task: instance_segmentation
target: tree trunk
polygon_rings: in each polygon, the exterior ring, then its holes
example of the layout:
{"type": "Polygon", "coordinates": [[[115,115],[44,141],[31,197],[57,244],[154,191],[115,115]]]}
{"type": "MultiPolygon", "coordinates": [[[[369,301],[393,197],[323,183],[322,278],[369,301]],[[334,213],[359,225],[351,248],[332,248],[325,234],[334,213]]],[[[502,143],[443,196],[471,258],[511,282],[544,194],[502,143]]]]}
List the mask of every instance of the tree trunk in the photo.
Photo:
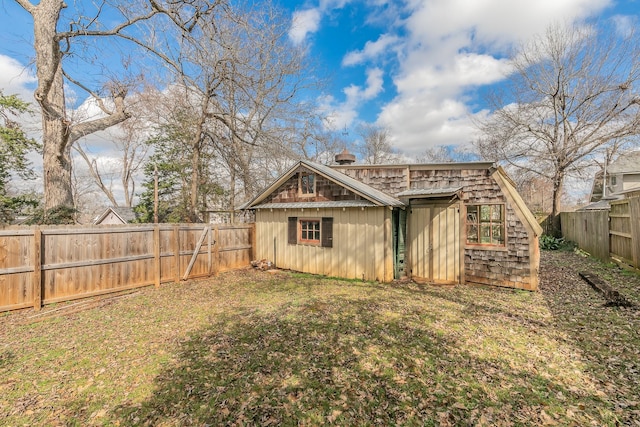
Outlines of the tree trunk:
{"type": "Polygon", "coordinates": [[[557,237],[561,237],[561,227],[559,211],[561,200],[562,194],[562,190],[564,178],[564,174],[560,173],[555,176],[553,182],[553,192],[552,207],[550,217],[551,228],[550,232],[552,236],[557,237]]]}
{"type": "Polygon", "coordinates": [[[74,206],[72,188],[71,160],[69,143],[70,135],[69,124],[66,119],[64,88],[64,84],[61,65],[62,55],[56,35],[56,27],[61,9],[65,7],[63,2],[58,0],[48,0],[40,3],[33,12],[34,22],[34,44],[36,52],[36,65],[38,81],[38,87],[35,92],[35,97],[42,109],[43,136],[44,200],[45,222],[49,211],[53,209],[66,208],[71,210],[74,206]]]}
{"type": "Polygon", "coordinates": [[[200,118],[197,124],[197,128],[192,142],[191,165],[191,177],[189,214],[191,217],[193,222],[199,222],[198,207],[198,198],[200,191],[200,181],[201,177],[200,170],[202,144],[204,128],[206,121],[206,114],[209,103],[209,98],[206,96],[201,107],[200,118]]]}

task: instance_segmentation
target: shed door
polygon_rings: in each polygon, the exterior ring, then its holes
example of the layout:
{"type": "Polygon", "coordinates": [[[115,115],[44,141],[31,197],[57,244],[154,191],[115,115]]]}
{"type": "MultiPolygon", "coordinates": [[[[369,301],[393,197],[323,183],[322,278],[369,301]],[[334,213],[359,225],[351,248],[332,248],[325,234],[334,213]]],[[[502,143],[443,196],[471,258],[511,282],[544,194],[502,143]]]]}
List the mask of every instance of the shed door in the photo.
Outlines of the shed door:
{"type": "Polygon", "coordinates": [[[412,206],[408,218],[408,258],[410,276],[416,280],[423,280],[435,283],[459,283],[460,279],[461,258],[460,247],[460,217],[458,204],[430,204],[412,206]]]}

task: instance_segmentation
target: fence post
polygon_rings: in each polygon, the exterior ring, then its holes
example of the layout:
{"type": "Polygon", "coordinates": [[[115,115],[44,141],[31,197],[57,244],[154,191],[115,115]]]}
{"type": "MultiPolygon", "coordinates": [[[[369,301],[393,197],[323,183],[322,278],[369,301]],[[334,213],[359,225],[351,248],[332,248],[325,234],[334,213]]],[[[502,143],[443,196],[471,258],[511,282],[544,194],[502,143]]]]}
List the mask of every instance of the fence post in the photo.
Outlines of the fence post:
{"type": "Polygon", "coordinates": [[[640,197],[628,197],[629,205],[629,210],[631,226],[631,234],[632,260],[635,268],[640,270],[640,197]]]}
{"type": "Polygon", "coordinates": [[[155,269],[154,276],[155,276],[154,281],[155,287],[159,288],[161,281],[161,269],[160,246],[160,226],[155,223],[153,231],[153,239],[154,261],[154,271],[155,269]]]}
{"type": "Polygon", "coordinates": [[[216,276],[219,272],[220,266],[220,233],[219,226],[220,225],[216,224],[214,229],[213,256],[213,261],[214,265],[213,269],[216,276]]]}
{"type": "MultiPolygon", "coordinates": [[[[251,245],[250,254],[250,259],[251,261],[256,259],[256,242],[257,238],[256,233],[256,224],[255,222],[251,224],[251,226],[249,234],[249,244],[251,245]]],[[[274,258],[273,263],[275,263],[275,259],[274,258]]]]}
{"type": "Polygon", "coordinates": [[[175,281],[176,283],[180,282],[180,239],[179,234],[180,230],[178,224],[173,229],[173,235],[174,233],[173,240],[174,259],[175,267],[175,281]]]}
{"type": "Polygon", "coordinates": [[[213,230],[210,224],[209,225],[209,230],[207,238],[208,238],[207,244],[208,246],[208,253],[207,251],[208,263],[207,265],[208,269],[208,276],[212,276],[212,269],[213,265],[212,260],[212,239],[213,241],[212,230],[213,230]]]}
{"type": "Polygon", "coordinates": [[[42,264],[42,233],[39,227],[34,227],[34,246],[33,248],[34,252],[33,256],[34,260],[33,291],[33,295],[34,311],[40,311],[42,304],[42,272],[41,268],[42,264]]]}

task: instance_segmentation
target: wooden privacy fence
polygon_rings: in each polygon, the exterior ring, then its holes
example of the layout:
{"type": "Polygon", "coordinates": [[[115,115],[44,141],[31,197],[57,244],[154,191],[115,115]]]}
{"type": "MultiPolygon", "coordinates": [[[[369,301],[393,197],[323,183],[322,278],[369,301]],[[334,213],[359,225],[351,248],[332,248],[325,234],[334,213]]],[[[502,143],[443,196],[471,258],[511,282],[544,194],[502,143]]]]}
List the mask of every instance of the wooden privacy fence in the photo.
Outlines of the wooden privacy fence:
{"type": "Polygon", "coordinates": [[[255,238],[255,224],[234,225],[183,224],[177,225],[70,226],[15,227],[0,230],[0,311],[32,307],[39,311],[42,305],[120,291],[139,287],[208,276],[220,272],[249,266],[254,254],[255,238]]]}
{"type": "Polygon", "coordinates": [[[592,255],[606,261],[613,259],[618,262],[640,269],[640,195],[635,195],[626,199],[610,202],[610,211],[603,210],[574,212],[565,212],[561,214],[561,223],[563,236],[568,240],[576,242],[580,248],[588,252],[592,255]]]}

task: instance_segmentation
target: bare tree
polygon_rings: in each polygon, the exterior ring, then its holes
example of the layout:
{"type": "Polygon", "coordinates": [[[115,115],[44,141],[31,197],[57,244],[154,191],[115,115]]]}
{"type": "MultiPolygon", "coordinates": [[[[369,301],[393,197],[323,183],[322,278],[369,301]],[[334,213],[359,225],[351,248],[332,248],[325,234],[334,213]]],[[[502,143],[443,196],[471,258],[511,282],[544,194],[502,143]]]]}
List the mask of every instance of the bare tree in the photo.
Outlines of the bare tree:
{"type": "Polygon", "coordinates": [[[82,137],[108,128],[129,118],[125,103],[128,85],[120,81],[102,81],[102,89],[91,89],[89,82],[73,75],[76,70],[71,67],[65,68],[66,60],[83,56],[82,43],[88,39],[98,40],[107,37],[126,40],[139,46],[146,46],[147,51],[154,51],[153,46],[145,44],[140,33],[143,25],[159,15],[167,16],[170,21],[187,32],[193,29],[201,18],[216,6],[217,2],[168,2],[166,6],[159,1],[151,0],[134,3],[127,2],[115,3],[104,1],[100,5],[90,6],[75,2],[76,11],[62,11],[68,7],[62,0],[43,0],[35,2],[28,0],[14,0],[30,14],[33,20],[36,76],[38,83],[34,95],[40,107],[42,116],[45,211],[45,222],[49,211],[65,209],[71,211],[73,206],[71,150],[72,144],[82,137]],[[75,124],[67,111],[65,88],[66,83],[88,92],[102,112],[102,116],[75,124]],[[94,7],[94,10],[79,10],[83,7],[94,7]]]}
{"type": "Polygon", "coordinates": [[[474,143],[483,158],[505,161],[514,166],[549,179],[553,186],[551,215],[556,235],[559,231],[558,215],[565,179],[583,170],[599,152],[610,144],[628,139],[640,133],[640,99],[636,85],[640,80],[639,44],[636,33],[621,34],[614,30],[553,25],[545,33],[520,47],[510,60],[514,72],[509,76],[505,91],[495,94],[491,101],[495,111],[488,119],[478,124],[483,136],[474,143]]]}
{"type": "Polygon", "coordinates": [[[426,148],[421,155],[417,157],[417,161],[421,163],[442,163],[465,162],[470,162],[478,159],[478,155],[470,151],[467,147],[448,145],[440,145],[438,146],[426,148]]]}
{"type": "Polygon", "coordinates": [[[91,154],[90,149],[80,141],[73,145],[74,150],[87,165],[91,179],[108,199],[113,206],[121,206],[132,207],[136,189],[136,174],[140,172],[150,147],[146,142],[148,137],[146,129],[149,124],[145,119],[145,115],[136,109],[136,114],[126,121],[107,131],[107,136],[114,144],[121,157],[108,164],[101,164],[99,156],[91,154]],[[119,202],[113,183],[118,179],[123,195],[123,202],[119,202]]]}
{"type": "Polygon", "coordinates": [[[391,145],[389,135],[388,129],[369,124],[359,126],[358,131],[363,140],[356,148],[357,153],[360,155],[365,163],[370,164],[397,163],[401,160],[396,149],[391,145]]]}
{"type": "Polygon", "coordinates": [[[281,11],[268,2],[238,2],[217,19],[201,23],[197,31],[182,39],[179,56],[172,57],[175,71],[181,71],[179,64],[188,64],[189,73],[179,72],[175,75],[176,85],[185,89],[184,97],[191,106],[194,121],[191,136],[191,182],[190,208],[195,218],[201,209],[200,187],[202,167],[200,153],[214,148],[227,172],[228,178],[229,210],[236,207],[236,194],[246,200],[260,187],[258,183],[265,172],[257,168],[263,163],[256,159],[279,154],[272,148],[280,146],[287,138],[289,118],[313,106],[297,103],[296,98],[301,90],[315,83],[311,80],[304,50],[290,44],[287,35],[290,24],[281,11]]]}

